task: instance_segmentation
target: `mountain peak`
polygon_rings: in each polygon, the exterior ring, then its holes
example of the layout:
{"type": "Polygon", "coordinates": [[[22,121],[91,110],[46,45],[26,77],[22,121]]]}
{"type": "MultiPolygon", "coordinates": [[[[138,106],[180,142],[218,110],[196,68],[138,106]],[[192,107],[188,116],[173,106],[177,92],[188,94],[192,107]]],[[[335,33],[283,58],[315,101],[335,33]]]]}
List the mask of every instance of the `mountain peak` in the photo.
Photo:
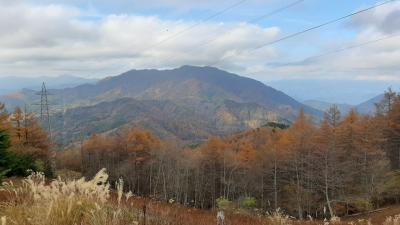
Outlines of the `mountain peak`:
{"type": "MultiPolygon", "coordinates": [[[[207,66],[202,66],[188,65],[184,65],[176,69],[179,70],[189,70],[206,71],[223,71],[215,67],[207,66]]],[[[224,71],[222,72],[227,72],[225,71],[224,71]]]]}

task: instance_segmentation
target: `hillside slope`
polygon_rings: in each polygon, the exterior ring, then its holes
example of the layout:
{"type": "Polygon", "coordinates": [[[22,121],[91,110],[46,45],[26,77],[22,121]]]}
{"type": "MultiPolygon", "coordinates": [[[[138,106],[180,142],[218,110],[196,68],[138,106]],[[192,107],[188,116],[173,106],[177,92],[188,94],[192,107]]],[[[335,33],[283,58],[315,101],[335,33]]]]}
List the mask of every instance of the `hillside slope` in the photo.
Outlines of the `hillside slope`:
{"type": "Polygon", "coordinates": [[[191,142],[201,141],[212,135],[222,135],[254,128],[260,127],[266,124],[270,121],[280,121],[279,117],[274,113],[259,105],[250,103],[239,103],[227,100],[218,105],[199,101],[196,105],[192,104],[189,108],[186,104],[180,104],[167,100],[138,100],[130,98],[123,98],[113,101],[100,103],[93,106],[87,106],[70,109],[63,113],[56,114],[52,119],[54,126],[56,140],[65,144],[71,141],[75,141],[95,133],[99,133],[110,132],[130,126],[142,127],[151,131],[161,138],[176,139],[191,142]]]}

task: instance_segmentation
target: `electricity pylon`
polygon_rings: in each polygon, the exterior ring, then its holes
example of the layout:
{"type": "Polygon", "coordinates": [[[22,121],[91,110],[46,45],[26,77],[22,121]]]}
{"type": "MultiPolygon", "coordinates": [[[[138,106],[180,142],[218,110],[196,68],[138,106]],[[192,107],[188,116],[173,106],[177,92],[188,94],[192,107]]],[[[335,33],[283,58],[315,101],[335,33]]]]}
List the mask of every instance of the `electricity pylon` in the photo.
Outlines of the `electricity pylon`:
{"type": "Polygon", "coordinates": [[[42,83],[42,88],[40,93],[37,93],[41,96],[40,107],[40,117],[42,125],[46,125],[48,132],[50,140],[52,139],[51,127],[50,118],[49,104],[48,97],[49,94],[46,87],[45,82],[42,83]]]}

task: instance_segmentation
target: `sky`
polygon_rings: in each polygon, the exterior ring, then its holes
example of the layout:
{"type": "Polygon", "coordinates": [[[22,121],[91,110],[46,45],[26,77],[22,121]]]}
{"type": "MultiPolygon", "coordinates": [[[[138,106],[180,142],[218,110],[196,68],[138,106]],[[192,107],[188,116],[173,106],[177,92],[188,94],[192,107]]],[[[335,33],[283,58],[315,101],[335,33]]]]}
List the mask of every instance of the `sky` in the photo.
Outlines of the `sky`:
{"type": "Polygon", "coordinates": [[[291,34],[374,5],[380,2],[369,0],[302,0],[227,0],[223,1],[209,0],[118,0],[111,1],[101,0],[60,0],[56,1],[44,0],[0,0],[0,77],[15,76],[56,76],[65,74],[91,78],[98,78],[116,75],[131,69],[167,69],[186,65],[213,66],[262,81],[303,79],[336,80],[400,81],[400,19],[400,1],[396,1],[350,18],[262,48],[258,47],[291,34]],[[275,11],[286,7],[286,10],[275,11]],[[349,50],[336,52],[341,49],[349,50]]]}

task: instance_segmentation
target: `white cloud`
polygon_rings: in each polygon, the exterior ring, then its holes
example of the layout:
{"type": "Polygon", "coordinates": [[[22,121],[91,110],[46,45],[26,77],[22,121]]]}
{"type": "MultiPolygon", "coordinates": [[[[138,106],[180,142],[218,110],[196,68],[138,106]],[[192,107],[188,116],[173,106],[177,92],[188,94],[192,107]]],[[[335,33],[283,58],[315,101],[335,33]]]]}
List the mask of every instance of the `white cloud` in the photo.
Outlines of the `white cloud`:
{"type": "MultiPolygon", "coordinates": [[[[256,25],[240,22],[231,23],[205,22],[182,20],[165,20],[155,16],[143,16],[131,14],[112,14],[93,19],[86,17],[91,13],[72,6],[48,4],[46,0],[39,1],[43,5],[29,4],[24,1],[0,1],[0,76],[13,75],[49,75],[70,74],[86,76],[105,76],[114,75],[130,69],[151,68],[173,68],[184,64],[203,65],[212,65],[262,80],[294,78],[359,79],[396,80],[400,75],[400,36],[349,51],[292,64],[290,63],[292,55],[299,56],[294,49],[287,47],[288,42],[278,45],[252,51],[255,47],[276,39],[281,35],[281,29],[277,27],[264,28],[256,25]],[[174,35],[194,26],[195,27],[179,35],[174,35]],[[273,65],[269,62],[282,63],[273,65]]],[[[302,48],[313,47],[324,52],[362,43],[399,32],[400,3],[393,3],[353,18],[350,29],[354,29],[357,33],[354,38],[341,40],[337,36],[321,44],[318,35],[313,35],[313,41],[308,40],[307,35],[295,40],[302,48]]],[[[149,0],[149,4],[182,4],[183,0],[168,1],[160,0],[149,0]]],[[[90,1],[70,0],[74,3],[91,5],[90,1]]],[[[213,4],[208,0],[200,4],[213,4]]],[[[126,4],[118,0],[120,5],[126,4]]]]}
{"type": "MultiPolygon", "coordinates": [[[[237,5],[236,9],[243,5],[250,6],[264,6],[269,5],[273,3],[281,2],[281,0],[244,0],[246,1],[238,0],[226,1],[204,0],[134,0],[112,0],[114,1],[106,0],[58,0],[57,3],[62,4],[76,6],[82,8],[103,9],[108,9],[109,11],[121,13],[128,13],[137,10],[153,8],[168,8],[180,11],[195,10],[202,10],[219,11],[223,9],[227,8],[233,5],[237,5]]],[[[54,3],[54,0],[12,0],[18,2],[28,2],[36,4],[50,4],[54,3]]],[[[9,0],[0,0],[0,3],[4,2],[8,4],[9,0]]]]}
{"type": "Polygon", "coordinates": [[[358,15],[353,18],[352,23],[353,25],[357,26],[362,29],[367,30],[365,29],[372,30],[382,33],[392,33],[400,31],[400,2],[393,2],[391,4],[376,8],[375,9],[358,15]]]}
{"type": "MultiPolygon", "coordinates": [[[[82,19],[82,12],[77,8],[54,5],[35,6],[22,3],[16,4],[0,4],[0,67],[0,75],[19,74],[58,74],[71,71],[85,71],[103,75],[109,72],[117,73],[132,68],[161,68],[178,66],[184,64],[211,64],[232,53],[230,58],[239,60],[243,63],[257,61],[256,55],[244,53],[256,45],[274,39],[280,33],[277,27],[266,28],[244,23],[223,23],[209,22],[200,24],[196,21],[174,21],[162,20],[157,17],[129,15],[108,15],[99,20],[88,20],[82,19]],[[179,35],[175,35],[193,26],[197,27],[179,35]],[[239,56],[235,56],[236,52],[240,52],[239,56]]],[[[275,56],[274,50],[266,49],[257,55],[266,58],[275,56]]]]}
{"type": "Polygon", "coordinates": [[[275,64],[271,64],[251,66],[247,69],[248,73],[260,79],[343,79],[366,80],[400,80],[400,1],[374,9],[353,18],[351,22],[351,27],[346,28],[356,30],[356,34],[353,38],[346,40],[340,40],[340,33],[332,38],[331,43],[324,42],[319,48],[322,54],[332,52],[352,46],[364,45],[332,54],[324,55],[320,57],[307,59],[298,61],[293,60],[289,62],[284,59],[275,64]],[[265,74],[274,74],[276,77],[266,77],[265,74]],[[383,40],[363,45],[364,44],[379,39],[383,40]]]}

